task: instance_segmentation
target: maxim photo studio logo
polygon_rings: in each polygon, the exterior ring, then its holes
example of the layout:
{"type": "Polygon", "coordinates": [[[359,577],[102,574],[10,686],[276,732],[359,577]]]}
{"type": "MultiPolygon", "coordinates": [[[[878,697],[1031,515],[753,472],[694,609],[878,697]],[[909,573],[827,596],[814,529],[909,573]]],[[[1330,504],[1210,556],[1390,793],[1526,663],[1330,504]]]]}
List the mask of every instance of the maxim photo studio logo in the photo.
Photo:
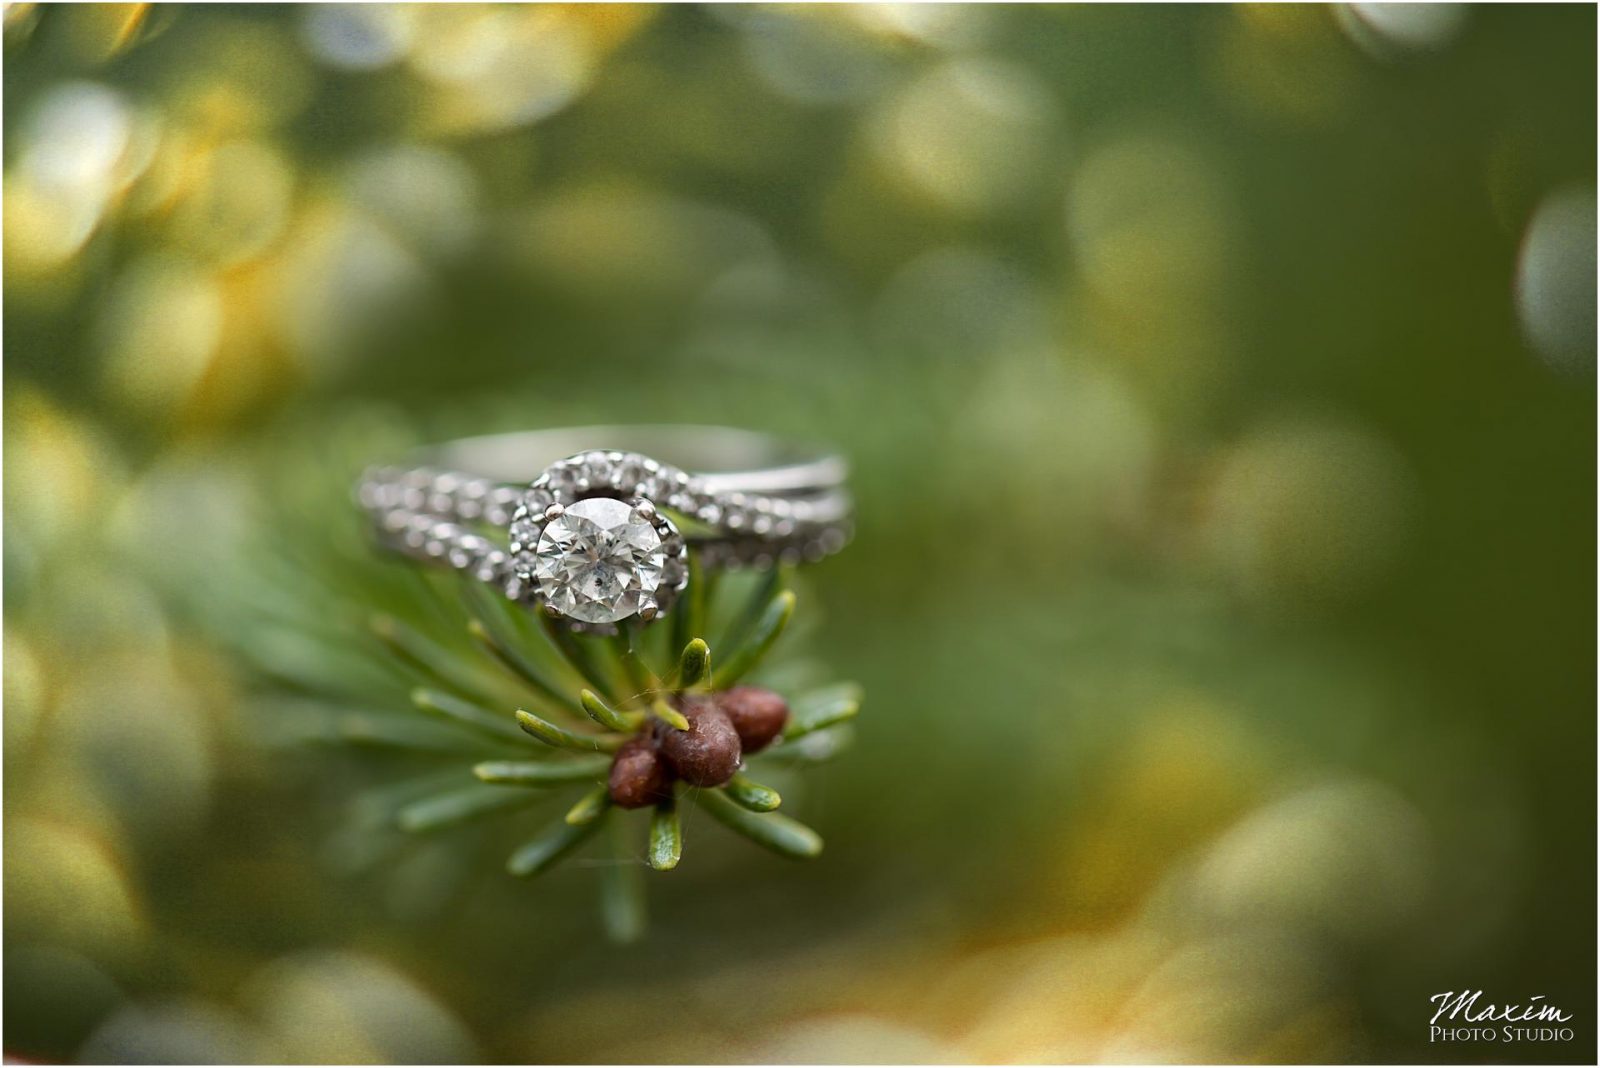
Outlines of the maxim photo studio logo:
{"type": "Polygon", "coordinates": [[[1545,1000],[1545,995],[1533,995],[1524,1002],[1500,1004],[1489,1001],[1482,990],[1464,990],[1434,994],[1429,999],[1433,1007],[1429,1036],[1430,1042],[1564,1042],[1573,1040],[1574,1030],[1566,1025],[1573,1016],[1545,1000]]]}

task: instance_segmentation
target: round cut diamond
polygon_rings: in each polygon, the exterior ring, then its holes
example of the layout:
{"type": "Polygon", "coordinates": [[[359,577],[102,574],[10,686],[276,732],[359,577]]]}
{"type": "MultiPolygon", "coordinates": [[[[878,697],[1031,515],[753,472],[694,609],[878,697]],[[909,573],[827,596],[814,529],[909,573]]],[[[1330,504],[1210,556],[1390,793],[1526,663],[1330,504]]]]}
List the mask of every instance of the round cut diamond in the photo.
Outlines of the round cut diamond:
{"type": "Polygon", "coordinates": [[[535,548],[533,574],[548,605],[565,616],[588,623],[613,623],[638,613],[642,599],[651,599],[661,582],[667,556],[660,534],[638,507],[616,499],[598,497],[575,502],[546,524],[535,548]]]}

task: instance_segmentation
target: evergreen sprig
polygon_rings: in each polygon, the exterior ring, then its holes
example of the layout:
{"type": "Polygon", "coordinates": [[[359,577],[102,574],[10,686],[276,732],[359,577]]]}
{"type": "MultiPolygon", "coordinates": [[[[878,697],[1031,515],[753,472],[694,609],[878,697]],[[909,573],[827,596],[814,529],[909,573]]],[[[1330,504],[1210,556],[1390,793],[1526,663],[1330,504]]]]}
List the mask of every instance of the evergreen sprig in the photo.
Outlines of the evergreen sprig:
{"type": "Polygon", "coordinates": [[[297,633],[290,620],[272,630],[278,641],[294,640],[300,657],[268,656],[276,682],[315,697],[297,704],[301,713],[322,712],[305,734],[322,744],[437,758],[460,767],[459,777],[433,777],[376,788],[403,801],[378,808],[404,835],[442,834],[469,823],[509,816],[548,798],[567,798],[545,827],[510,853],[505,868],[516,877],[536,877],[593,840],[604,841],[615,863],[601,865],[600,908],[607,932],[620,942],[638,938],[646,928],[639,855],[656,871],[672,871],[684,857],[682,802],[692,802],[732,831],[784,857],[806,859],[822,851],[821,836],[778,810],[783,801],[759,769],[803,766],[832,756],[847,738],[840,728],[860,707],[854,686],[803,687],[787,699],[743,681],[756,677],[781,686],[785,672],[771,658],[790,626],[797,600],[781,572],[713,577],[692,559],[690,588],[673,615],[654,627],[623,626],[613,635],[581,634],[543,608],[524,608],[471,579],[381,559],[364,568],[359,592],[370,612],[338,611],[297,633]],[[670,749],[666,734],[689,731],[695,711],[723,699],[735,687],[778,701],[784,720],[740,756],[737,773],[715,785],[690,785],[693,775],[669,776],[663,793],[649,802],[641,842],[607,780],[617,753],[631,743],[670,749]],[[396,679],[398,700],[373,696],[380,689],[359,681],[376,673],[396,679]]]}
{"type": "Polygon", "coordinates": [[[785,783],[848,746],[861,692],[852,684],[828,683],[815,661],[796,655],[816,615],[798,613],[789,570],[726,571],[703,567],[697,551],[688,551],[688,586],[663,620],[603,635],[580,633],[546,610],[513,602],[491,587],[454,571],[426,568],[376,548],[364,516],[344,505],[348,473],[364,456],[400,450],[414,431],[384,426],[352,429],[348,440],[275,458],[265,475],[251,568],[240,569],[240,598],[217,603],[216,630],[230,636],[266,691],[248,725],[285,745],[332,748],[349,755],[349,770],[370,781],[352,790],[347,821],[329,844],[329,859],[351,874],[404,857],[410,842],[473,856],[481,824],[544,817],[545,825],[504,858],[509,873],[535,877],[578,851],[600,851],[598,904],[608,935],[629,942],[646,930],[645,870],[671,871],[684,860],[686,807],[702,808],[727,829],[787,858],[816,857],[823,840],[783,811],[789,804],[769,782],[785,783]],[[740,725],[734,763],[709,779],[668,751],[708,706],[740,725]],[[662,757],[668,773],[634,796],[617,797],[614,766],[643,747],[662,757]]]}

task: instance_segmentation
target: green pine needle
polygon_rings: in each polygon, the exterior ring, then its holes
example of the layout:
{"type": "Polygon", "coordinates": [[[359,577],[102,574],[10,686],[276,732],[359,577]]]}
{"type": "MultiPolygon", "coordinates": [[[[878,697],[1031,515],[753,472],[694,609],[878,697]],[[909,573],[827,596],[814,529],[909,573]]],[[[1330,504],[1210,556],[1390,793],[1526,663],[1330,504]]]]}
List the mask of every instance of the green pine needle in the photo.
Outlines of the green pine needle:
{"type": "Polygon", "coordinates": [[[813,732],[780,745],[775,745],[756,756],[764,766],[796,768],[820,765],[829,762],[848,748],[851,738],[848,726],[840,730],[813,732]]]}
{"type": "Polygon", "coordinates": [[[610,640],[623,675],[632,692],[629,696],[635,698],[661,688],[660,682],[644,663],[637,649],[635,629],[624,623],[618,623],[616,635],[610,640]]]}
{"type": "Polygon", "coordinates": [[[680,657],[677,678],[678,687],[685,690],[694,688],[704,681],[710,671],[711,651],[706,642],[700,638],[695,638],[684,645],[680,657]]]}
{"type": "Polygon", "coordinates": [[[583,795],[569,810],[563,818],[568,825],[579,826],[593,822],[610,808],[610,799],[607,787],[603,784],[583,795]]]}
{"type": "Polygon", "coordinates": [[[609,696],[615,694],[611,674],[596,655],[595,650],[569,628],[569,624],[553,613],[548,606],[541,604],[535,612],[542,629],[553,646],[589,686],[598,692],[609,696]]]}
{"type": "Polygon", "coordinates": [[[730,648],[743,643],[777,593],[784,588],[785,572],[784,568],[775,568],[745,576],[754,580],[744,584],[742,599],[736,607],[725,608],[722,614],[727,616],[722,629],[720,647],[730,648]]]}
{"type": "Polygon", "coordinates": [[[472,771],[481,782],[489,783],[534,786],[558,785],[595,780],[606,776],[610,763],[609,758],[588,758],[562,761],[490,761],[477,764],[472,771]]]}
{"type": "Polygon", "coordinates": [[[445,720],[498,740],[521,743],[526,742],[506,718],[470,701],[428,689],[417,689],[412,692],[412,702],[419,709],[440,717],[445,720]]]}
{"type": "Polygon", "coordinates": [[[481,754],[493,748],[485,739],[467,736],[445,725],[392,714],[351,712],[340,714],[333,722],[331,736],[322,740],[363,747],[443,754],[481,754]]]}
{"type": "Polygon", "coordinates": [[[478,699],[486,697],[485,681],[473,667],[461,657],[391,616],[375,615],[369,621],[370,630],[397,660],[422,680],[439,683],[463,696],[478,699]]]}
{"type": "Polygon", "coordinates": [[[694,800],[712,816],[729,828],[778,854],[795,859],[811,859],[822,853],[823,841],[815,831],[793,819],[777,813],[758,814],[741,807],[719,790],[703,790],[695,793],[694,800]]]}
{"type": "Polygon", "coordinates": [[[480,648],[542,698],[559,707],[574,711],[578,710],[571,697],[557,688],[531,660],[520,652],[501,634],[479,619],[473,618],[467,624],[468,632],[480,648]]]}
{"type": "Polygon", "coordinates": [[[577,733],[558,726],[528,711],[520,709],[515,713],[517,723],[521,730],[547,744],[559,748],[592,751],[613,751],[622,745],[623,738],[577,733]]]}
{"type": "Polygon", "coordinates": [[[681,825],[675,802],[665,801],[657,805],[653,813],[650,828],[648,858],[652,868],[663,871],[675,868],[681,859],[682,849],[682,836],[681,825]]]}
{"type": "Polygon", "coordinates": [[[390,688],[394,675],[393,666],[379,656],[380,650],[368,651],[365,647],[331,648],[327,640],[313,634],[310,626],[298,631],[271,623],[265,623],[250,634],[250,641],[240,650],[266,679],[289,691],[316,694],[335,699],[366,702],[372,694],[390,688]]]}
{"type": "Polygon", "coordinates": [[[601,821],[593,820],[576,825],[565,822],[556,824],[512,853],[507,862],[507,869],[510,874],[521,877],[529,877],[541,873],[579,845],[597,830],[601,821]]]}
{"type": "Polygon", "coordinates": [[[709,581],[701,566],[698,551],[690,549],[687,554],[687,584],[672,615],[672,648],[682,648],[692,639],[706,632],[709,581]]]}
{"type": "Polygon", "coordinates": [[[860,690],[852,684],[842,684],[817,691],[795,702],[782,736],[787,742],[855,718],[860,709],[860,690]]]}
{"type": "Polygon", "coordinates": [[[585,689],[580,692],[580,706],[590,719],[608,730],[620,732],[630,732],[636,729],[642,720],[642,714],[621,712],[612,708],[601,698],[591,690],[585,689]]]}
{"type": "Polygon", "coordinates": [[[405,805],[398,812],[397,825],[406,832],[425,832],[456,825],[475,818],[524,806],[540,798],[538,793],[504,790],[477,783],[424,798],[405,805]]]}
{"type": "Polygon", "coordinates": [[[783,632],[793,614],[796,601],[794,591],[784,590],[775,595],[753,627],[743,643],[713,675],[712,689],[719,690],[729,688],[758,666],[783,632]]]}
{"type": "Polygon", "coordinates": [[[671,706],[668,702],[661,698],[655,698],[650,705],[650,710],[656,717],[676,730],[685,731],[690,728],[690,723],[683,713],[671,706]]]}
{"type": "Polygon", "coordinates": [[[601,867],[600,905],[606,933],[613,942],[626,945],[638,941],[647,929],[648,917],[642,869],[630,853],[625,824],[620,819],[609,819],[606,827],[611,853],[611,862],[601,867]]]}
{"type": "Polygon", "coordinates": [[[773,789],[750,779],[739,772],[722,788],[726,795],[742,807],[755,812],[771,812],[781,805],[781,796],[773,789]]]}

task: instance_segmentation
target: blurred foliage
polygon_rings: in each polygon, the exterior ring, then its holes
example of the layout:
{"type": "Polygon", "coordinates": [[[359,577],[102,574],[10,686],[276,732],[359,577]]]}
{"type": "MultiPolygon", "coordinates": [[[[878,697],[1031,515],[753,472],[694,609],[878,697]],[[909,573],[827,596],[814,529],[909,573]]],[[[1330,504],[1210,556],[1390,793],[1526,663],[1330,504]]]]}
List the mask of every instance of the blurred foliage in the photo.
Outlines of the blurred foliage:
{"type": "Polygon", "coordinates": [[[1593,1060],[1592,1028],[1569,1044],[1479,1050],[1427,1045],[1428,995],[1467,986],[1579,1008],[1594,1003],[1595,12],[1582,6],[358,6],[11,5],[5,9],[5,1048],[24,1058],[346,1061],[1464,1060],[1593,1060]],[[813,781],[800,814],[828,837],[828,853],[804,869],[730,849],[664,878],[650,938],[620,949],[594,936],[586,873],[563,869],[530,886],[425,847],[354,875],[336,834],[363,772],[276,748],[256,671],[234,650],[261,622],[261,589],[298,596],[306,576],[274,577],[264,538],[305,559],[350,536],[346,478],[415,440],[602,419],[727,423],[836,440],[852,458],[861,512],[855,545],[808,575],[816,654],[872,695],[856,748],[813,781]]]}

